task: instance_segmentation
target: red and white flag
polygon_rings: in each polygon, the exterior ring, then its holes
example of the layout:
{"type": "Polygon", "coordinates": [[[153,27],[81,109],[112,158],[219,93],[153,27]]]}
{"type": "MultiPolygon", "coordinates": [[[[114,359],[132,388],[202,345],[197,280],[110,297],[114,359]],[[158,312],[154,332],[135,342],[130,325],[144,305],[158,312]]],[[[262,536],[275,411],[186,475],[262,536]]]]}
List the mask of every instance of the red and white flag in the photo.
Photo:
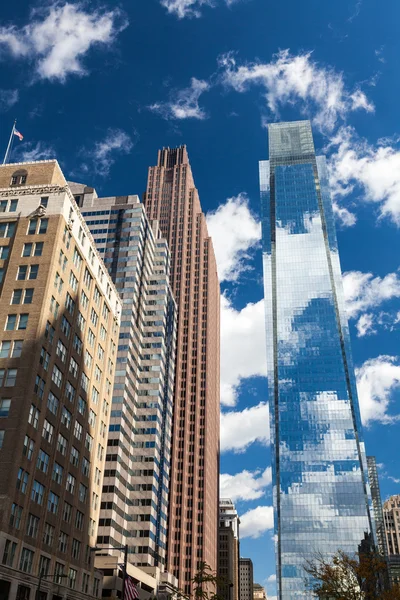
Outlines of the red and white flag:
{"type": "Polygon", "coordinates": [[[23,136],[15,127],[14,129],[14,135],[16,135],[19,139],[21,141],[23,140],[23,136]]]}
{"type": "Polygon", "coordinates": [[[135,600],[139,598],[139,595],[138,590],[132,579],[129,575],[126,575],[125,586],[125,596],[124,600],[135,600]]]}

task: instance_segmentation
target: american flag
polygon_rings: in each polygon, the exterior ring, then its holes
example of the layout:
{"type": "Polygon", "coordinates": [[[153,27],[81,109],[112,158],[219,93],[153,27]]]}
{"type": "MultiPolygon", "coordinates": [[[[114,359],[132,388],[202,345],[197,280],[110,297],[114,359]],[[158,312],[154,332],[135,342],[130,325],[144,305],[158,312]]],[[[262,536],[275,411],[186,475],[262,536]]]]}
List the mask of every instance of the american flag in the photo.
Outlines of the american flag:
{"type": "Polygon", "coordinates": [[[128,575],[126,575],[124,600],[135,600],[139,598],[139,595],[138,590],[132,578],[128,575]]]}
{"type": "Polygon", "coordinates": [[[21,141],[23,140],[23,136],[14,126],[14,132],[13,130],[14,135],[16,135],[19,139],[21,141]]]}

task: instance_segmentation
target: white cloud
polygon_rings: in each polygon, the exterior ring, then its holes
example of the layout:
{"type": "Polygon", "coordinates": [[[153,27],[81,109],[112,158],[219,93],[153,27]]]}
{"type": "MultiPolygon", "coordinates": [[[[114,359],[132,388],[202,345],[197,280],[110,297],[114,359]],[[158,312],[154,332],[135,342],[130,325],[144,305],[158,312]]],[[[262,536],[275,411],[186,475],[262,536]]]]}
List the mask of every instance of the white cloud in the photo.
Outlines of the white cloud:
{"type": "Polygon", "coordinates": [[[25,142],[25,140],[21,146],[17,141],[14,147],[11,158],[13,162],[32,162],[40,160],[46,160],[56,158],[56,150],[49,144],[44,143],[40,141],[36,143],[30,142],[25,142]]]}
{"type": "Polygon", "coordinates": [[[256,247],[261,237],[261,226],[259,221],[249,208],[249,199],[244,192],[235,197],[229,198],[214,211],[207,214],[207,224],[209,233],[212,238],[217,262],[220,281],[236,281],[244,270],[248,270],[249,266],[245,262],[250,258],[249,249],[256,247]]]}
{"type": "Polygon", "coordinates": [[[19,93],[17,89],[13,89],[9,90],[2,89],[0,92],[0,112],[5,112],[17,103],[19,98],[19,93]]]}
{"type": "Polygon", "coordinates": [[[381,217],[388,217],[400,227],[400,151],[397,145],[399,140],[394,138],[381,139],[375,146],[358,137],[353,129],[349,127],[342,127],[333,138],[329,148],[335,148],[335,152],[331,155],[329,163],[330,173],[330,178],[336,200],[353,192],[358,188],[363,190],[362,201],[375,203],[378,207],[381,217]]]}
{"type": "Polygon", "coordinates": [[[342,72],[338,73],[331,68],[322,66],[312,59],[312,52],[295,55],[290,54],[289,50],[282,50],[268,63],[255,62],[238,66],[232,52],[224,55],[219,60],[223,83],[239,92],[245,92],[252,83],[264,89],[268,107],[275,116],[279,118],[279,109],[281,105],[301,102],[301,113],[314,115],[313,120],[315,125],[322,130],[332,131],[339,119],[344,119],[347,113],[361,109],[371,113],[374,109],[372,104],[361,90],[356,88],[352,91],[346,89],[342,72]]]}
{"type": "Polygon", "coordinates": [[[378,306],[384,302],[394,298],[400,297],[400,279],[397,273],[389,273],[382,278],[371,273],[365,273],[358,271],[350,271],[343,274],[343,281],[346,309],[349,318],[355,318],[361,313],[378,306]]]}
{"type": "Polygon", "coordinates": [[[258,506],[258,507],[247,512],[240,516],[240,537],[243,539],[248,537],[253,538],[257,538],[267,531],[273,529],[274,525],[273,509],[272,506],[258,506]]]}
{"type": "Polygon", "coordinates": [[[69,74],[83,75],[87,72],[82,63],[82,59],[94,45],[110,45],[115,39],[118,33],[128,25],[117,8],[108,12],[97,10],[86,12],[83,4],[79,3],[75,4],[56,2],[41,10],[32,11],[30,23],[21,28],[12,25],[0,27],[0,44],[13,58],[23,58],[34,63],[36,74],[40,79],[58,80],[64,82],[69,74]]]}
{"type": "Polygon", "coordinates": [[[226,406],[235,406],[240,384],[243,379],[258,376],[266,376],[267,372],[266,363],[266,349],[264,303],[263,299],[256,303],[249,303],[241,310],[236,310],[226,296],[221,296],[221,403],[226,406]]]}
{"type": "Polygon", "coordinates": [[[343,227],[351,227],[356,224],[357,218],[355,214],[351,212],[346,208],[340,205],[335,201],[333,201],[333,211],[335,215],[337,222],[343,227]]]}
{"type": "Polygon", "coordinates": [[[272,574],[268,577],[267,582],[270,583],[275,583],[276,581],[276,574],[272,574]]]}
{"type": "Polygon", "coordinates": [[[109,129],[104,139],[95,143],[93,148],[89,150],[83,149],[81,152],[85,160],[90,159],[90,165],[86,162],[81,165],[82,170],[87,172],[91,169],[100,176],[108,176],[110,170],[116,159],[116,155],[128,154],[131,150],[134,144],[132,138],[125,132],[119,129],[109,129]]]}
{"type": "Polygon", "coordinates": [[[268,403],[262,402],[255,406],[246,408],[242,411],[230,411],[221,413],[221,452],[231,451],[238,452],[244,452],[252,443],[257,442],[268,445],[270,440],[268,403]]]}
{"type": "Polygon", "coordinates": [[[360,404],[361,415],[363,423],[368,426],[371,422],[376,421],[384,423],[390,423],[397,420],[397,416],[389,415],[388,411],[390,407],[392,393],[400,388],[400,365],[398,364],[398,357],[388,356],[383,355],[376,358],[367,360],[362,366],[356,369],[357,386],[360,404]]]}
{"type": "Polygon", "coordinates": [[[257,499],[265,495],[266,488],[272,484],[272,472],[271,467],[267,467],[264,472],[257,470],[252,472],[245,470],[234,475],[224,474],[220,474],[220,497],[233,499],[232,501],[240,500],[245,501],[257,499]]]}
{"type": "Polygon", "coordinates": [[[357,336],[362,337],[376,333],[376,331],[374,328],[374,315],[370,313],[366,313],[361,315],[356,324],[357,336]]]}
{"type": "Polygon", "coordinates": [[[171,95],[171,100],[167,102],[161,102],[152,104],[148,108],[152,111],[159,114],[163,118],[167,120],[177,120],[192,119],[203,120],[207,118],[205,111],[199,107],[199,99],[202,94],[210,89],[210,84],[205,81],[192,78],[190,87],[178,91],[174,91],[171,95]]]}
{"type": "MultiPolygon", "coordinates": [[[[223,3],[222,1],[216,0],[160,0],[162,6],[163,6],[167,9],[168,13],[172,14],[181,19],[188,17],[201,17],[201,7],[207,6],[213,8],[223,3]]],[[[224,0],[227,7],[237,3],[241,0],[224,0]]]]}

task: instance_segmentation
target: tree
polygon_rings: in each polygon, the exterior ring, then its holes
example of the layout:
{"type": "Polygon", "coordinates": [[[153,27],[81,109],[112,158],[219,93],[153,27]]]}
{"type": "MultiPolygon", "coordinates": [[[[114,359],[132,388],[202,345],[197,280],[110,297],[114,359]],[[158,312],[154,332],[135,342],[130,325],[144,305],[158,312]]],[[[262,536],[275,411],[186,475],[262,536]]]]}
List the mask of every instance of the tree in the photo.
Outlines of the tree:
{"type": "Polygon", "coordinates": [[[193,584],[193,594],[192,598],[177,588],[174,591],[174,595],[177,600],[202,600],[222,600],[216,591],[219,586],[227,585],[225,579],[217,575],[211,568],[209,564],[205,562],[201,562],[198,570],[192,580],[193,584]]]}
{"type": "Polygon", "coordinates": [[[400,586],[395,586],[388,590],[387,581],[387,565],[384,559],[375,552],[365,553],[359,553],[354,558],[339,550],[333,557],[329,563],[321,554],[312,560],[306,562],[305,570],[309,576],[306,581],[307,590],[313,592],[318,599],[325,600],[400,600],[400,586]]]}

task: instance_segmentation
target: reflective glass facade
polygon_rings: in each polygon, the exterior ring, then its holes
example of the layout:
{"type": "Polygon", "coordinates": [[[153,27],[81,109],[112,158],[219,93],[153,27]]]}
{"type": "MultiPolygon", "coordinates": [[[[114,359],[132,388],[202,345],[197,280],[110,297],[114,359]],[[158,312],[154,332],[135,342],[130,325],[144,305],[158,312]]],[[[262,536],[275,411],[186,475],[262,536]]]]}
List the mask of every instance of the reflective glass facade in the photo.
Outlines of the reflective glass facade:
{"type": "Polygon", "coordinates": [[[365,532],[372,528],[366,458],[361,432],[361,423],[345,308],[333,212],[329,191],[325,158],[315,156],[311,126],[308,121],[275,124],[269,125],[269,161],[260,162],[260,178],[263,226],[263,255],[266,315],[268,377],[272,440],[278,595],[279,600],[291,600],[310,597],[305,591],[304,562],[319,551],[326,557],[340,549],[350,553],[356,552],[365,532]]]}

